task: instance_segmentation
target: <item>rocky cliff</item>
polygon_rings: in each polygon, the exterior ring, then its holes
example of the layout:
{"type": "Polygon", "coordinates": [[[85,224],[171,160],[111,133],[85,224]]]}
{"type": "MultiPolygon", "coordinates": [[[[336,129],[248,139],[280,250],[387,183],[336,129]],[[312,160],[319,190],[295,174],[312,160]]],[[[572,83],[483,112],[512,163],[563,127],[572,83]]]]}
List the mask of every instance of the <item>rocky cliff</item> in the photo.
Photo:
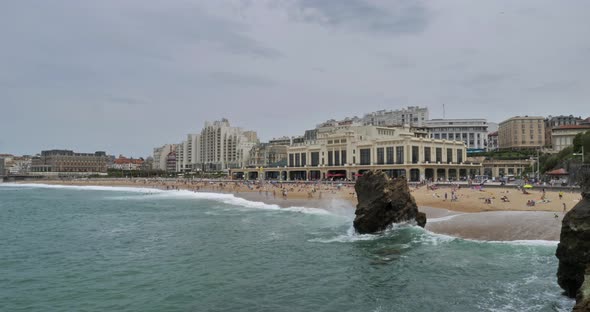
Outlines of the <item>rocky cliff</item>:
{"type": "MultiPolygon", "coordinates": [[[[578,296],[578,305],[588,304],[588,296],[583,294],[589,291],[579,292],[579,291],[585,280],[585,275],[590,264],[590,172],[587,171],[582,174],[582,200],[571,210],[567,213],[562,222],[562,227],[560,237],[560,242],[556,251],[556,255],[559,260],[559,264],[557,276],[559,285],[564,289],[566,295],[573,298],[578,296]]],[[[585,286],[589,286],[590,281],[586,281],[585,286]]],[[[588,311],[590,310],[577,310],[573,311],[588,311]]]]}
{"type": "Polygon", "coordinates": [[[383,172],[379,171],[369,171],[357,180],[355,186],[355,190],[357,194],[358,204],[355,213],[356,216],[353,224],[357,232],[362,234],[367,233],[375,233],[383,230],[393,223],[412,221],[416,221],[418,225],[424,227],[426,223],[426,217],[424,213],[419,212],[414,198],[410,193],[407,182],[405,178],[391,179],[383,172]]]}

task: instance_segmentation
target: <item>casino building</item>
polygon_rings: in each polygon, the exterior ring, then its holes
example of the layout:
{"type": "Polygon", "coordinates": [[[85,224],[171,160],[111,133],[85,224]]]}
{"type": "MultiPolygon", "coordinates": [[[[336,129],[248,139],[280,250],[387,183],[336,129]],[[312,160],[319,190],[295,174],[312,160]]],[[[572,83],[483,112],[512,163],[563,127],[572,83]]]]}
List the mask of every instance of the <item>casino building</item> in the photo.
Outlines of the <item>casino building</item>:
{"type": "Polygon", "coordinates": [[[464,142],[428,138],[425,132],[411,131],[409,127],[382,127],[370,126],[359,126],[339,127],[327,132],[319,132],[316,140],[290,146],[287,151],[288,157],[287,166],[271,168],[244,168],[231,170],[232,178],[240,179],[316,180],[335,179],[354,180],[368,170],[382,170],[392,177],[405,177],[410,181],[459,179],[463,177],[479,174],[481,164],[466,163],[466,147],[464,142]]]}

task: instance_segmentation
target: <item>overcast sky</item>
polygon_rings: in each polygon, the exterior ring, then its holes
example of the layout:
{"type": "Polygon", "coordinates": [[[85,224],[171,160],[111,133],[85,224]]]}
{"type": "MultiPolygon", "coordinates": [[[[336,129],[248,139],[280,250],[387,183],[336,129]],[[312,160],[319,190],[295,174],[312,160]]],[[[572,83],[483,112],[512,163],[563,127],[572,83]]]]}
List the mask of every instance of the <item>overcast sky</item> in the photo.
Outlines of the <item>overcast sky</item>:
{"type": "Polygon", "coordinates": [[[327,119],[358,115],[381,109],[395,109],[413,105],[429,107],[431,118],[441,118],[444,102],[447,118],[485,118],[496,123],[514,115],[590,115],[590,1],[526,1],[306,0],[177,1],[115,0],[86,1],[44,0],[9,0],[0,2],[0,153],[35,154],[43,149],[66,148],[84,152],[99,150],[131,156],[148,156],[156,145],[180,142],[189,133],[199,132],[205,121],[227,117],[233,125],[257,131],[262,140],[285,135],[298,135],[327,119]]]}

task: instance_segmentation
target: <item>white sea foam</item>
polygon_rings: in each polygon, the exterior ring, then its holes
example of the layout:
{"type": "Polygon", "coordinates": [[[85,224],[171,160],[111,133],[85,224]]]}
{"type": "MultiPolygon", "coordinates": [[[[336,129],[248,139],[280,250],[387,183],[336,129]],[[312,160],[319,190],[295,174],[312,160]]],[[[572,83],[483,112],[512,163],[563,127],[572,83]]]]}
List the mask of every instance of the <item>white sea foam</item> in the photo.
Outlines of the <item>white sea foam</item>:
{"type": "Polygon", "coordinates": [[[442,217],[436,218],[431,218],[426,221],[429,223],[434,223],[446,221],[450,220],[458,216],[464,215],[464,213],[460,213],[462,214],[455,214],[442,217]]]}
{"type": "Polygon", "coordinates": [[[558,245],[559,241],[544,240],[514,240],[510,241],[476,241],[479,242],[492,243],[507,244],[514,245],[533,246],[548,246],[555,247],[558,245]]]}
{"type": "Polygon", "coordinates": [[[62,185],[36,184],[17,184],[7,183],[2,186],[29,188],[69,189],[76,190],[107,191],[113,191],[135,193],[148,196],[116,196],[108,199],[121,200],[144,200],[174,198],[181,198],[211,200],[221,202],[230,205],[253,209],[284,211],[295,212],[307,214],[326,215],[331,215],[331,213],[323,209],[318,208],[297,206],[282,208],[279,205],[247,200],[236,196],[232,194],[212,193],[206,192],[196,192],[185,190],[163,190],[151,188],[107,186],[84,186],[62,185]]]}
{"type": "Polygon", "coordinates": [[[36,188],[59,189],[84,190],[105,191],[131,192],[138,193],[159,193],[164,191],[156,189],[150,188],[130,187],[100,186],[84,186],[64,185],[42,184],[37,184],[31,183],[27,184],[3,183],[0,187],[26,188],[36,188]]]}
{"type": "Polygon", "coordinates": [[[351,242],[360,241],[375,240],[384,236],[381,234],[357,234],[353,226],[351,225],[349,229],[347,230],[345,234],[338,235],[334,237],[330,238],[317,238],[309,240],[309,242],[328,243],[347,243],[351,242]]]}

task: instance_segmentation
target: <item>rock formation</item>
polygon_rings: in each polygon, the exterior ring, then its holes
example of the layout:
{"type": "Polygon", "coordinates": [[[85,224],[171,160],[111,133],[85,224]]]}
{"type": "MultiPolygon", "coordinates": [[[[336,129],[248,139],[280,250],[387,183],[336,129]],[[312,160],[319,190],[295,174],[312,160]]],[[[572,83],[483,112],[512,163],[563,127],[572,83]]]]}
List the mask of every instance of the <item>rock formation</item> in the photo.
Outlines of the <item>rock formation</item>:
{"type": "MultiPolygon", "coordinates": [[[[580,288],[585,280],[585,275],[590,265],[590,172],[585,169],[581,179],[582,191],[582,200],[571,210],[567,213],[562,222],[562,226],[560,238],[560,242],[556,251],[556,255],[559,260],[559,266],[557,274],[559,285],[564,289],[567,296],[574,298],[578,295],[578,305],[583,304],[583,300],[588,304],[588,296],[583,294],[590,292],[587,290],[584,292],[579,292],[580,288]]],[[[590,287],[590,281],[586,281],[585,285],[590,287]]],[[[574,310],[577,311],[589,311],[587,310],[574,310]]]]}
{"type": "Polygon", "coordinates": [[[585,279],[583,283],[578,292],[576,299],[576,304],[573,309],[573,312],[585,312],[590,311],[590,266],[588,266],[585,273],[585,279]]]}
{"type": "Polygon", "coordinates": [[[357,194],[358,202],[355,213],[356,217],[353,224],[357,232],[362,234],[369,233],[373,233],[384,230],[390,225],[394,223],[416,220],[417,224],[424,227],[426,223],[426,215],[418,211],[415,200],[411,194],[405,178],[391,179],[383,172],[379,171],[369,171],[357,180],[355,186],[355,190],[357,194]]]}

